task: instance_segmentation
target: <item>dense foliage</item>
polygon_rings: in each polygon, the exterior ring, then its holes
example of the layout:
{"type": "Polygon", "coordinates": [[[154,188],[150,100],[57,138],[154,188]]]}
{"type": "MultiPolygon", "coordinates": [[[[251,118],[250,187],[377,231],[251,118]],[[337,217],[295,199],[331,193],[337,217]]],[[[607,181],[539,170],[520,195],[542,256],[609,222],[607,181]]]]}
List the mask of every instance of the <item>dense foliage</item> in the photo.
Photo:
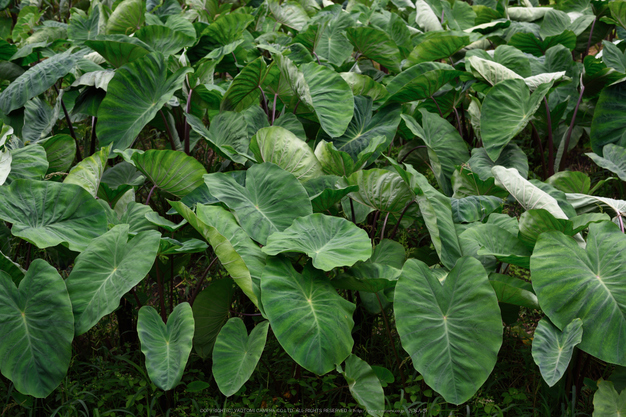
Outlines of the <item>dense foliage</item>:
{"type": "MultiPolygon", "coordinates": [[[[547,387],[560,386],[557,409],[538,412],[573,414],[583,386],[593,396],[594,416],[613,416],[626,412],[623,369],[626,364],[626,239],[624,235],[626,163],[626,71],[626,1],[562,0],[552,2],[493,0],[348,0],[343,4],[313,0],[222,2],[218,0],[96,0],[75,3],[1,0],[0,5],[0,249],[0,368],[7,390],[4,412],[51,401],[54,391],[67,398],[70,365],[85,342],[118,328],[122,344],[144,354],[140,366],[119,355],[144,377],[139,412],[163,413],[181,399],[175,392],[202,392],[213,398],[234,398],[253,379],[291,372],[287,379],[316,381],[307,400],[298,392],[300,406],[310,406],[340,387],[333,378],[344,378],[353,399],[326,403],[361,409],[378,417],[387,409],[421,412],[421,399],[434,396],[452,405],[470,404],[500,363],[517,354],[502,349],[505,331],[522,328],[537,368],[547,387]],[[583,378],[589,360],[605,377],[583,378]],[[378,355],[368,353],[376,334],[378,355]]],[[[256,408],[281,405],[269,393],[256,408]]],[[[100,363],[99,373],[114,363],[100,363]]],[[[511,390],[509,402],[521,398],[511,390]]]]}

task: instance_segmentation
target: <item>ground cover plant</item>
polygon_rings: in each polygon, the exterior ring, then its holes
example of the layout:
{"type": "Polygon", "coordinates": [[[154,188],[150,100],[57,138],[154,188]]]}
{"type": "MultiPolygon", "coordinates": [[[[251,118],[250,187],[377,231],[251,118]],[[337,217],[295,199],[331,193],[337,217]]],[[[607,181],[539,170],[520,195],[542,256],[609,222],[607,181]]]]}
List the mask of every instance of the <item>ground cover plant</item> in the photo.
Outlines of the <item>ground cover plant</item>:
{"type": "Polygon", "coordinates": [[[430,415],[620,415],[626,412],[626,239],[624,235],[626,156],[626,2],[595,0],[524,1],[492,0],[349,0],[341,4],[326,0],[223,2],[218,0],[24,1],[4,0],[0,2],[0,377],[2,415],[118,416],[320,414],[382,416],[386,411],[430,415]]]}

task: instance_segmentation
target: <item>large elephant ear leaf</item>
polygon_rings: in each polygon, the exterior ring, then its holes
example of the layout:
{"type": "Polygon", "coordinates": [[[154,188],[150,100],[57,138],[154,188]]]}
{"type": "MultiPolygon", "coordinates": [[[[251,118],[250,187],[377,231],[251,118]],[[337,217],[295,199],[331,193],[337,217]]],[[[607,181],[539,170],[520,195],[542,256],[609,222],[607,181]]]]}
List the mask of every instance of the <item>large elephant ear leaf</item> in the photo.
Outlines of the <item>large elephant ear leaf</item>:
{"type": "Polygon", "coordinates": [[[323,274],[308,265],[301,274],[296,272],[289,261],[283,258],[274,257],[269,259],[261,280],[262,300],[266,313],[275,336],[288,354],[304,368],[319,375],[323,375],[335,368],[335,364],[343,362],[350,354],[354,343],[351,333],[354,323],[352,316],[356,306],[340,296],[323,274]]]}
{"type": "Polygon", "coordinates": [[[305,217],[301,217],[295,220],[292,225],[282,232],[273,233],[267,240],[267,244],[262,251],[272,256],[284,252],[303,252],[312,258],[313,266],[324,271],[331,271],[334,267],[351,266],[358,261],[364,261],[370,258],[372,251],[370,239],[366,232],[345,219],[317,213],[305,217]]]}
{"type": "Polygon", "coordinates": [[[66,183],[79,185],[90,193],[95,199],[96,197],[102,176],[106,167],[108,156],[110,152],[110,146],[108,146],[79,162],[70,172],[63,182],[66,183]]]}
{"type": "Polygon", "coordinates": [[[8,275],[0,272],[0,315],[2,322],[0,329],[0,370],[5,377],[11,380],[19,392],[39,398],[47,397],[64,379],[70,363],[72,349],[71,345],[74,333],[74,327],[71,302],[63,279],[54,268],[41,259],[37,259],[32,262],[28,271],[17,288],[8,275]]]}
{"type": "Polygon", "coordinates": [[[65,242],[71,250],[80,251],[86,248],[90,241],[106,232],[107,228],[107,218],[103,208],[89,193],[78,185],[24,180],[16,180],[9,186],[0,187],[0,219],[12,223],[11,233],[28,241],[40,248],[55,246],[65,242]]]}
{"type": "Polygon", "coordinates": [[[229,320],[222,328],[217,337],[213,351],[213,375],[220,390],[227,397],[236,393],[248,380],[253,373],[265,347],[269,325],[269,321],[264,321],[256,325],[248,336],[245,324],[240,318],[236,317],[229,320]]]}
{"type": "Polygon", "coordinates": [[[96,324],[102,317],[114,311],[119,305],[121,298],[144,278],[150,270],[156,257],[159,248],[160,234],[155,231],[148,231],[137,234],[132,240],[128,240],[129,224],[115,226],[108,232],[92,241],[86,249],[76,258],[75,265],[66,282],[72,303],[75,320],[75,329],[76,335],[83,334],[96,324]]]}
{"type": "Polygon", "coordinates": [[[543,378],[550,387],[554,386],[561,378],[567,369],[573,353],[574,347],[581,342],[583,334],[583,322],[579,319],[575,319],[570,323],[561,331],[548,320],[543,317],[539,322],[534,334],[532,345],[532,353],[534,361],[539,367],[543,378]]]}
{"type": "Polygon", "coordinates": [[[574,319],[579,318],[583,321],[583,338],[578,348],[604,361],[626,366],[626,352],[622,347],[626,332],[626,285],[623,280],[626,270],[622,255],[626,249],[626,238],[616,225],[610,222],[590,224],[586,249],[580,248],[575,240],[559,232],[547,232],[540,235],[531,258],[532,283],[543,311],[558,328],[563,329],[574,319]]]}
{"type": "Polygon", "coordinates": [[[232,176],[222,173],[209,174],[203,177],[212,195],[228,206],[234,213],[242,227],[251,238],[262,244],[266,244],[268,236],[273,233],[284,230],[291,225],[296,218],[312,214],[312,207],[307,193],[296,177],[274,164],[270,163],[261,163],[253,166],[247,170],[245,187],[237,183],[232,176]]]}
{"type": "Polygon", "coordinates": [[[212,282],[207,288],[199,293],[193,302],[192,308],[195,324],[195,329],[193,343],[195,352],[203,359],[210,357],[213,348],[217,337],[223,325],[227,322],[234,292],[233,280],[228,277],[212,282]]]}
{"type": "Polygon", "coordinates": [[[346,360],[344,364],[345,370],[338,366],[337,369],[344,377],[348,383],[348,386],[352,395],[358,403],[366,409],[370,415],[377,417],[382,417],[385,407],[385,397],[381,382],[376,373],[369,364],[352,353],[346,360]]]}
{"type": "Polygon", "coordinates": [[[259,57],[246,66],[241,71],[233,80],[225,94],[220,105],[220,110],[225,111],[233,110],[238,111],[242,111],[249,107],[259,99],[261,92],[261,86],[266,75],[267,66],[263,57],[259,57]]]}
{"type": "Polygon", "coordinates": [[[186,115],[187,121],[192,129],[201,136],[205,138],[211,148],[223,156],[237,163],[244,164],[251,158],[247,155],[250,141],[247,133],[248,125],[242,113],[238,113],[227,111],[223,111],[212,119],[208,130],[204,125],[202,120],[191,114],[186,115]]]}
{"type": "Polygon", "coordinates": [[[496,84],[489,92],[483,103],[481,112],[480,127],[483,142],[488,155],[493,161],[497,160],[505,146],[518,134],[525,128],[541,104],[552,83],[541,84],[531,95],[524,81],[519,79],[509,79],[496,84]]]}
{"type": "Polygon", "coordinates": [[[151,149],[143,153],[133,153],[132,159],[138,169],[152,181],[152,183],[162,190],[181,198],[192,192],[203,183],[203,177],[206,173],[204,166],[196,159],[180,151],[166,150],[157,150],[151,149]]]}
{"type": "Polygon", "coordinates": [[[340,75],[324,66],[313,63],[304,64],[299,68],[290,60],[280,54],[275,54],[274,57],[280,69],[281,74],[287,81],[293,91],[303,103],[314,111],[318,118],[322,129],[331,137],[339,137],[345,132],[353,115],[354,98],[350,87],[340,75]]]}
{"type": "Polygon", "coordinates": [[[137,326],[138,335],[141,342],[141,349],[146,358],[146,366],[150,379],[158,388],[167,391],[175,387],[181,379],[192,348],[192,341],[194,334],[194,320],[191,306],[184,302],[175,307],[165,324],[155,309],[149,306],[142,307],[139,311],[137,326]]]}
{"type": "Polygon", "coordinates": [[[118,69],[108,85],[107,93],[98,110],[97,136],[101,145],[113,144],[113,149],[123,150],[131,146],[145,125],[154,118],[157,113],[173,96],[182,86],[185,75],[193,69],[187,67],[182,68],[169,77],[167,75],[167,66],[164,56],[159,52],[154,52],[140,58],[118,69]]]}
{"type": "Polygon", "coordinates": [[[124,0],[120,3],[119,3],[109,18],[106,27],[106,34],[120,34],[129,35],[140,29],[143,24],[145,19],[146,5],[145,0],[124,0]]]}
{"type": "Polygon", "coordinates": [[[473,258],[461,257],[442,283],[424,263],[411,259],[406,262],[396,287],[394,303],[394,312],[402,346],[411,356],[415,369],[423,376],[426,383],[443,396],[446,401],[458,405],[471,398],[487,379],[495,365],[502,340],[503,329],[496,295],[481,264],[473,258]]]}
{"type": "Polygon", "coordinates": [[[311,149],[306,143],[288,130],[278,126],[274,126],[260,129],[253,137],[250,144],[250,149],[259,163],[264,162],[271,162],[281,167],[286,171],[291,173],[302,182],[323,175],[320,163],[311,149]]]}
{"type": "MultiPolygon", "coordinates": [[[[623,141],[623,137],[626,130],[626,81],[604,87],[596,104],[591,125],[590,140],[593,152],[601,156],[603,147],[610,143],[618,143],[623,141]]],[[[623,2],[614,2],[617,4],[623,2]]],[[[626,6],[622,9],[626,10],[626,6]]]]}
{"type": "Polygon", "coordinates": [[[72,53],[69,51],[54,56],[45,60],[29,69],[13,81],[0,95],[0,109],[4,114],[8,114],[12,111],[20,108],[24,106],[28,100],[48,90],[59,78],[63,77],[70,72],[78,60],[78,56],[72,53]]]}

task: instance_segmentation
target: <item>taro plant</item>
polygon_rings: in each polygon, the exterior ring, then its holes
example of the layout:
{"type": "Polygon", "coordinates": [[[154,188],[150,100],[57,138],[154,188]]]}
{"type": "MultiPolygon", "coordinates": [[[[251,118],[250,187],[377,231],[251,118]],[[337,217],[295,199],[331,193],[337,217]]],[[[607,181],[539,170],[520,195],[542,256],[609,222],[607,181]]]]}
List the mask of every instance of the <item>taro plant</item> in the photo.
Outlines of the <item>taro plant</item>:
{"type": "MultiPolygon", "coordinates": [[[[6,2],[0,5],[10,19],[0,16],[0,116],[0,371],[20,393],[45,399],[65,380],[74,341],[113,313],[131,346],[144,352],[146,373],[156,388],[172,393],[181,382],[191,352],[210,364],[217,387],[227,398],[237,394],[253,375],[271,337],[299,368],[317,375],[340,373],[355,401],[371,415],[382,416],[386,406],[384,386],[398,374],[404,395],[410,365],[448,404],[468,403],[490,377],[503,342],[504,326],[517,321],[520,307],[541,312],[532,341],[532,356],[546,384],[581,393],[584,375],[571,364],[572,357],[592,357],[607,365],[626,366],[625,200],[626,162],[626,60],[623,46],[625,1],[560,1],[544,6],[535,1],[359,1],[261,1],[221,3],[213,0],[91,2],[67,8],[6,2]],[[391,366],[363,349],[372,334],[371,317],[382,319],[391,366]],[[588,166],[593,162],[617,177],[575,171],[580,149],[590,146],[588,166]],[[210,260],[204,271],[197,273],[200,256],[210,260]],[[512,269],[529,272],[524,280],[512,269]]],[[[624,404],[612,381],[599,381],[595,402],[597,415],[609,415],[624,404]]]]}

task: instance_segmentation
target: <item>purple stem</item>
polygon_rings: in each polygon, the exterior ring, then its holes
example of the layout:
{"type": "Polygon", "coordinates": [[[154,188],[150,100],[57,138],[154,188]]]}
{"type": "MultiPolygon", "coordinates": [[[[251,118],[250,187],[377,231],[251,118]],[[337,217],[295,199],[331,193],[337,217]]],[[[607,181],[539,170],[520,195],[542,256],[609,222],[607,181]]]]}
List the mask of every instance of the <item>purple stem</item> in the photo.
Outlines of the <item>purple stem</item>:
{"type": "Polygon", "coordinates": [[[146,200],[145,205],[149,205],[150,199],[155,188],[157,187],[156,184],[151,188],[151,189],[146,200]]]}

